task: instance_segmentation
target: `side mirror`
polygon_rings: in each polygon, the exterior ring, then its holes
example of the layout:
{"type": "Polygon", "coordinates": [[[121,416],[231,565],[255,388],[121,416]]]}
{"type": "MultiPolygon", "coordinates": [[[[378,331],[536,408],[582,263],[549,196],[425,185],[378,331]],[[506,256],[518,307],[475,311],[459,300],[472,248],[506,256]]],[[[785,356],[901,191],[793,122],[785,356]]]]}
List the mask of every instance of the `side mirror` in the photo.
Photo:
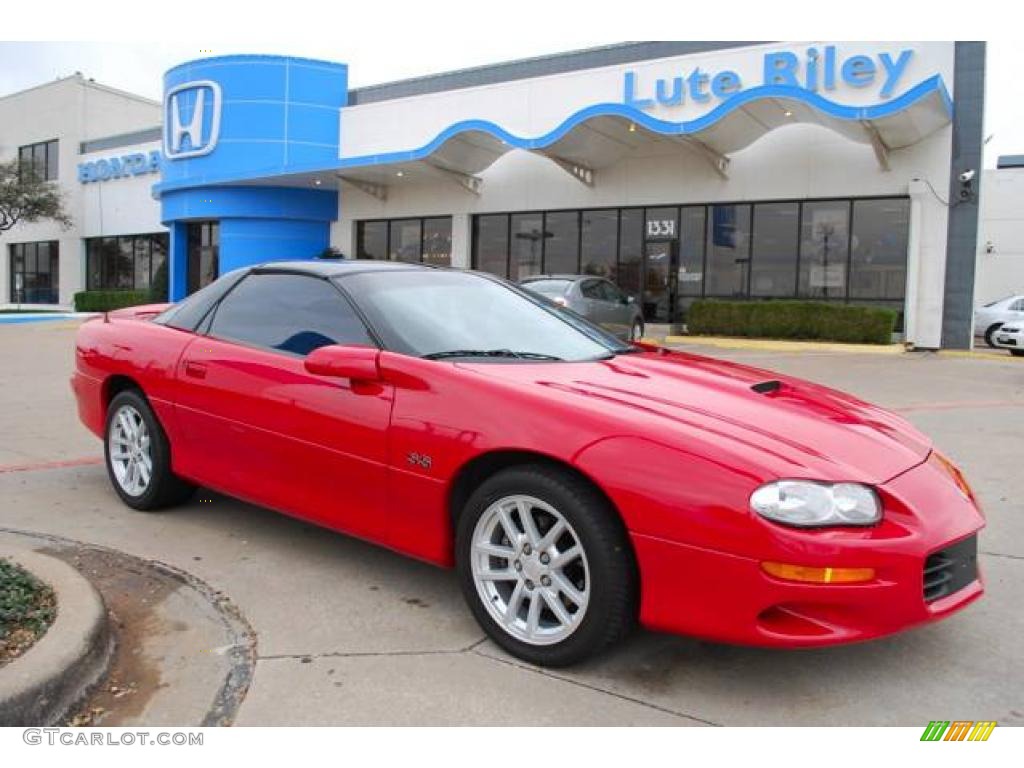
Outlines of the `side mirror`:
{"type": "Polygon", "coordinates": [[[380,350],[372,347],[353,345],[328,345],[316,349],[305,358],[304,367],[311,374],[357,381],[379,381],[381,377],[379,365],[380,350]]]}
{"type": "Polygon", "coordinates": [[[627,305],[631,305],[635,304],[636,300],[633,296],[626,296],[624,300],[623,299],[623,303],[627,305]]]}

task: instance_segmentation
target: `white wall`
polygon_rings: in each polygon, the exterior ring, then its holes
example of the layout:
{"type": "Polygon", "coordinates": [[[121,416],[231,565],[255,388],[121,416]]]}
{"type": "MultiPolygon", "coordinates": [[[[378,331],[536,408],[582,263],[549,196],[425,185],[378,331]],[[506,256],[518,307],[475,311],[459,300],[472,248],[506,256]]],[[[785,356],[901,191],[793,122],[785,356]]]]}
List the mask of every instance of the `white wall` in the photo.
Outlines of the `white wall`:
{"type": "Polygon", "coordinates": [[[981,203],[975,295],[975,307],[1015,293],[1024,293],[1024,168],[984,170],[981,189],[981,203]]]}

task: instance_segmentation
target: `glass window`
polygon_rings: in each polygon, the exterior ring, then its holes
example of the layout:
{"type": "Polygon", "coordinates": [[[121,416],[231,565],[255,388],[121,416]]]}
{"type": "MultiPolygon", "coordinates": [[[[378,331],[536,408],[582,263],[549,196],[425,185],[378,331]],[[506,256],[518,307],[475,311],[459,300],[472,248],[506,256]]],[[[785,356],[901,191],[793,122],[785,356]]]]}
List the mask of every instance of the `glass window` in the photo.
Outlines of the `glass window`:
{"type": "Polygon", "coordinates": [[[909,201],[905,199],[882,199],[878,200],[859,200],[854,202],[852,249],[849,284],[849,295],[851,299],[903,299],[905,292],[909,222],[909,201]]]}
{"type": "Polygon", "coordinates": [[[849,200],[837,201],[816,201],[803,203],[801,230],[799,291],[800,297],[815,298],[846,298],[846,269],[849,252],[849,200]]]}
{"type": "Polygon", "coordinates": [[[474,218],[474,242],[475,268],[501,277],[508,277],[508,241],[509,217],[505,215],[485,215],[474,218]]]}
{"type": "Polygon", "coordinates": [[[450,266],[451,262],[452,230],[452,217],[437,217],[423,220],[423,231],[422,262],[438,266],[450,266]]]}
{"type": "Polygon", "coordinates": [[[151,254],[151,287],[161,296],[167,296],[169,277],[166,266],[169,243],[169,236],[163,232],[150,236],[151,254]],[[157,285],[158,281],[162,281],[162,285],[157,285]]]}
{"type": "Polygon", "coordinates": [[[582,211],[581,263],[581,273],[611,278],[615,273],[617,257],[618,231],[618,210],[582,211]]]}
{"type": "Polygon", "coordinates": [[[166,261],[168,242],[167,232],[115,237],[86,239],[86,289],[91,290],[149,290],[158,271],[166,261]]]}
{"type": "Polygon", "coordinates": [[[420,219],[412,220],[394,220],[390,222],[389,245],[389,259],[395,261],[411,262],[418,263],[421,259],[421,241],[422,233],[420,219]]]}
{"type": "Polygon", "coordinates": [[[702,294],[703,283],[706,219],[704,206],[688,206],[680,210],[679,245],[678,289],[681,296],[698,296],[702,294]]]}
{"type": "Polygon", "coordinates": [[[753,237],[751,261],[751,295],[761,297],[789,297],[795,295],[799,238],[799,203],[763,203],[754,205],[753,237]]]}
{"type": "Polygon", "coordinates": [[[357,259],[386,259],[388,252],[388,222],[360,222],[357,231],[357,259]]]}
{"type": "Polygon", "coordinates": [[[193,222],[188,225],[188,292],[192,293],[211,283],[219,276],[219,221],[207,221],[205,222],[193,222]]]}
{"type": "Polygon", "coordinates": [[[134,254],[134,290],[148,290],[151,283],[151,255],[150,242],[149,238],[143,236],[133,238],[134,254]]]}
{"type": "Polygon", "coordinates": [[[245,278],[222,300],[213,317],[211,335],[302,356],[320,347],[332,344],[352,344],[373,345],[368,333],[353,309],[335,287],[327,280],[301,275],[277,274],[252,274],[245,278]]]}
{"type": "Polygon", "coordinates": [[[32,168],[42,180],[51,181],[58,179],[59,164],[58,149],[59,145],[57,140],[53,140],[19,147],[18,154],[19,165],[24,168],[32,168]]]}
{"type": "Polygon", "coordinates": [[[707,257],[706,294],[710,296],[729,297],[741,297],[747,294],[747,270],[749,263],[750,205],[714,205],[709,207],[710,219],[707,237],[707,257]]]}
{"type": "Polygon", "coordinates": [[[86,282],[86,286],[87,290],[100,290],[102,283],[102,254],[99,242],[95,239],[91,239],[86,242],[87,269],[86,282]]]}
{"type": "Polygon", "coordinates": [[[542,256],[545,240],[550,234],[543,229],[543,214],[530,214],[517,214],[511,216],[511,257],[509,269],[509,278],[513,280],[522,280],[530,276],[540,274],[542,270],[542,256]]]}
{"type": "Polygon", "coordinates": [[[547,213],[545,218],[544,272],[548,274],[577,274],[579,270],[579,215],[577,211],[547,213]]]}
{"type": "Polygon", "coordinates": [[[12,244],[9,248],[10,262],[10,299],[13,303],[26,304],[57,304],[59,295],[59,245],[57,241],[46,241],[37,243],[12,244]]]}
{"type": "Polygon", "coordinates": [[[134,251],[131,237],[116,238],[117,255],[116,278],[116,290],[132,290],[134,286],[135,271],[134,266],[134,251]]]}
{"type": "Polygon", "coordinates": [[[614,278],[617,285],[629,295],[639,297],[642,285],[644,213],[642,209],[623,209],[620,214],[619,239],[619,262],[614,278]]]}
{"type": "MultiPolygon", "coordinates": [[[[477,274],[462,272],[410,270],[383,274],[369,272],[337,278],[354,298],[389,349],[404,354],[427,356],[456,352],[506,350],[573,361],[590,360],[609,356],[609,351],[621,349],[621,344],[601,330],[582,321],[578,325],[565,313],[544,307],[505,285],[477,274]]],[[[523,358],[460,354],[450,357],[481,358],[493,363],[521,362],[523,358]]]]}
{"type": "Polygon", "coordinates": [[[580,293],[585,298],[593,300],[604,300],[604,293],[601,286],[602,284],[600,280],[584,280],[580,287],[580,293]]]}

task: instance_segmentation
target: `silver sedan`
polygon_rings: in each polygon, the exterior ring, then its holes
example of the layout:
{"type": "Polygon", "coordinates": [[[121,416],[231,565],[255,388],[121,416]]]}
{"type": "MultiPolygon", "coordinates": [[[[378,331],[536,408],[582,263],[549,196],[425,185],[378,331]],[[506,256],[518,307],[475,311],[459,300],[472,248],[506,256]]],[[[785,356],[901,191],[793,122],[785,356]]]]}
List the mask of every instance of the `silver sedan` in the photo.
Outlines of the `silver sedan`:
{"type": "Polygon", "coordinates": [[[607,279],[583,275],[537,275],[523,280],[520,284],[523,288],[572,311],[597,324],[619,337],[628,340],[638,340],[643,337],[644,325],[642,313],[634,298],[628,295],[607,279]]]}

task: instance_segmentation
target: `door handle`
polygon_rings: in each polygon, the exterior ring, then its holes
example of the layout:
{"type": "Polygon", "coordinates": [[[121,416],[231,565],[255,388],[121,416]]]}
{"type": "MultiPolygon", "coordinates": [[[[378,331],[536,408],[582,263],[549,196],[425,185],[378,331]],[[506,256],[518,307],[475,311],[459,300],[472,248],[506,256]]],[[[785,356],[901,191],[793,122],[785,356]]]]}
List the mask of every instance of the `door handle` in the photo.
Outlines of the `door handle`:
{"type": "Polygon", "coordinates": [[[205,379],[207,370],[207,365],[193,361],[185,361],[184,368],[184,372],[186,376],[201,379],[205,379]]]}

